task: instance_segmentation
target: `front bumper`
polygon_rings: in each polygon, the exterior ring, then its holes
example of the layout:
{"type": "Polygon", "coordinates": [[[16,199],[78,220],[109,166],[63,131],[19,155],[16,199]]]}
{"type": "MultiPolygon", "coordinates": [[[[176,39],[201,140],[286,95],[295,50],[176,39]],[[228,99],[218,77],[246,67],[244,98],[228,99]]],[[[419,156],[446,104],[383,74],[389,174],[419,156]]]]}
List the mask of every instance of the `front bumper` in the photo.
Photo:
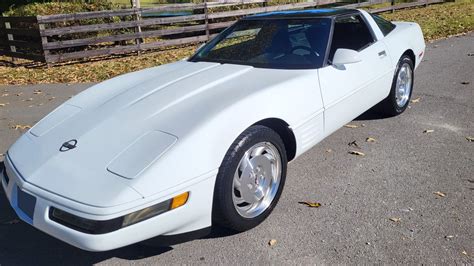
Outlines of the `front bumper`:
{"type": "Polygon", "coordinates": [[[181,186],[169,193],[166,197],[161,196],[152,200],[148,199],[135,203],[136,207],[123,210],[114,214],[105,215],[97,213],[96,208],[86,211],[87,206],[81,206],[81,212],[76,207],[78,203],[41,189],[25,181],[7,156],[5,160],[5,167],[0,174],[1,182],[11,206],[23,221],[48,234],[81,249],[92,251],[104,251],[122,247],[157,236],[182,234],[211,226],[212,196],[216,173],[214,171],[193,180],[192,184],[187,184],[185,188],[181,186]],[[106,220],[147,207],[186,191],[190,191],[189,201],[183,206],[130,226],[105,234],[87,234],[70,228],[49,219],[50,207],[61,209],[77,216],[95,220],[106,220]],[[6,171],[6,179],[3,171],[6,171]]]}

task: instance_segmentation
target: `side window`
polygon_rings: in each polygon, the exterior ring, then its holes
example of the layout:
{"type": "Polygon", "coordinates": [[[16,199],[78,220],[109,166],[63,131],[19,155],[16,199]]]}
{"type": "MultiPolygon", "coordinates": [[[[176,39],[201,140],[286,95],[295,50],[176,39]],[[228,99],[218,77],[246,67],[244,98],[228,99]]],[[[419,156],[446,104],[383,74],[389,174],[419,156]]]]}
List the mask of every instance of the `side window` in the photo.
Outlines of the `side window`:
{"type": "Polygon", "coordinates": [[[362,50],[367,47],[375,41],[367,25],[360,15],[354,15],[350,16],[347,16],[336,18],[334,26],[334,31],[329,58],[331,61],[337,49],[341,48],[350,49],[358,51],[362,50]]]}
{"type": "Polygon", "coordinates": [[[385,36],[391,32],[396,26],[392,23],[391,22],[386,20],[379,16],[374,14],[371,14],[374,20],[384,35],[385,36]]]}

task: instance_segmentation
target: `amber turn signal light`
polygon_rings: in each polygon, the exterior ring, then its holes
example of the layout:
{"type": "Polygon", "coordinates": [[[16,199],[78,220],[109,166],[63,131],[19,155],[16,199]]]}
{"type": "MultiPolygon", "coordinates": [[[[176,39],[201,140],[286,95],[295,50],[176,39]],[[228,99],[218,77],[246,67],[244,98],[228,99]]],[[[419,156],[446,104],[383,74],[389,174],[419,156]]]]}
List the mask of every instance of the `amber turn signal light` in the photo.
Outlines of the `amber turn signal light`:
{"type": "Polygon", "coordinates": [[[185,192],[172,198],[172,201],[170,209],[174,209],[184,205],[187,201],[189,196],[189,192],[185,192]]]}

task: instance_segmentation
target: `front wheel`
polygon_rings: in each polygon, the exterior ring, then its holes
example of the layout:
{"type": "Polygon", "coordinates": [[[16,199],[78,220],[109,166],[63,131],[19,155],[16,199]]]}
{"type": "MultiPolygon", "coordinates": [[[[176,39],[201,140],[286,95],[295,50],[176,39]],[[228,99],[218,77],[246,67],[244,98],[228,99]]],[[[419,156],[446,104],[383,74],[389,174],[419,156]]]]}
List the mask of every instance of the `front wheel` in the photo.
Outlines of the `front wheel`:
{"type": "Polygon", "coordinates": [[[404,112],[408,106],[412,93],[414,81],[414,64],[412,60],[409,56],[405,55],[400,59],[394,76],[390,93],[386,99],[385,99],[377,106],[379,111],[388,116],[395,116],[400,114],[404,112]]]}
{"type": "Polygon", "coordinates": [[[215,186],[213,209],[213,222],[236,231],[245,231],[258,225],[269,215],[277,203],[284,185],[286,176],[287,162],[285,147],[279,135],[273,130],[264,126],[257,125],[251,127],[242,133],[234,142],[229,149],[220,167],[215,186]]]}

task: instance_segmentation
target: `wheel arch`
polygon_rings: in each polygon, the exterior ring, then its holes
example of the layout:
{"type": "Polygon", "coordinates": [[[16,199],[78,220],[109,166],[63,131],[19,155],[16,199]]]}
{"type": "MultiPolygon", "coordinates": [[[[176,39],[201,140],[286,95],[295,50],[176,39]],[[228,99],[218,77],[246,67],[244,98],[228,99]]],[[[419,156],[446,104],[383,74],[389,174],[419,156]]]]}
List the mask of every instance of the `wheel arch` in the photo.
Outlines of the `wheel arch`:
{"type": "Polygon", "coordinates": [[[412,49],[407,49],[401,56],[401,57],[405,55],[409,56],[412,61],[413,61],[413,65],[415,66],[416,64],[416,57],[412,49]]]}
{"type": "Polygon", "coordinates": [[[282,139],[285,146],[288,161],[294,160],[296,153],[297,146],[296,143],[296,138],[288,123],[283,120],[279,118],[267,118],[257,122],[252,125],[260,125],[268,127],[275,131],[282,139]]]}

